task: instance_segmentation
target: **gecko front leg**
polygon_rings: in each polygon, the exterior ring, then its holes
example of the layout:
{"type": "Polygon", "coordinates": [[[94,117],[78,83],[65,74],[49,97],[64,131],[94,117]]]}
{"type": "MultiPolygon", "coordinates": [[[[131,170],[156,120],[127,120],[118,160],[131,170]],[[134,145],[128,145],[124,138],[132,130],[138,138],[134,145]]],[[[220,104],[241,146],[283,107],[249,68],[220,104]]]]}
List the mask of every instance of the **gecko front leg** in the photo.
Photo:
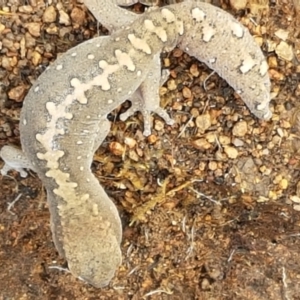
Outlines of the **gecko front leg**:
{"type": "Polygon", "coordinates": [[[124,121],[129,117],[135,113],[136,111],[140,111],[143,117],[144,123],[144,128],[143,135],[148,137],[151,133],[152,124],[151,123],[151,116],[150,116],[152,112],[157,114],[169,125],[173,125],[174,121],[168,114],[165,109],[161,108],[160,105],[159,89],[165,82],[168,78],[169,74],[169,71],[165,71],[161,73],[161,67],[160,56],[159,54],[154,57],[152,67],[148,73],[146,78],[139,88],[131,98],[130,100],[132,105],[126,112],[120,115],[120,119],[124,121]]]}

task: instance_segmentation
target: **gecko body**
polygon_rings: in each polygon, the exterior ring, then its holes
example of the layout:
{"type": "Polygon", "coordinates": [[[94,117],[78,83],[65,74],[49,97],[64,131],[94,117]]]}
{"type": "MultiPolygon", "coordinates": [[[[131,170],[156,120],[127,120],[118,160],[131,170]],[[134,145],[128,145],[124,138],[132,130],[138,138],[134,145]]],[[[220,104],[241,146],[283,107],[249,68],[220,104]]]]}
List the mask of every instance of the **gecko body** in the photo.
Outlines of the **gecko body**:
{"type": "Polygon", "coordinates": [[[122,236],[121,222],[116,208],[90,170],[94,153],[108,133],[110,125],[106,117],[109,113],[129,98],[135,99],[142,110],[145,117],[155,111],[171,125],[172,121],[163,109],[159,108],[160,65],[153,70],[153,63],[157,61],[161,52],[173,49],[176,45],[189,54],[204,62],[223,77],[241,96],[251,111],[259,118],[268,119],[272,116],[269,109],[270,93],[270,81],[267,73],[268,67],[260,48],[256,45],[248,30],[227,13],[218,8],[202,2],[189,0],[183,3],[173,5],[147,12],[132,21],[126,27],[126,22],[110,36],[92,39],[70,50],[57,59],[35,82],[24,101],[20,119],[20,134],[23,151],[46,188],[51,217],[51,227],[55,244],[60,254],[67,259],[70,271],[76,276],[85,280],[96,287],[103,287],[109,283],[121,261],[120,245],[122,236]]]}

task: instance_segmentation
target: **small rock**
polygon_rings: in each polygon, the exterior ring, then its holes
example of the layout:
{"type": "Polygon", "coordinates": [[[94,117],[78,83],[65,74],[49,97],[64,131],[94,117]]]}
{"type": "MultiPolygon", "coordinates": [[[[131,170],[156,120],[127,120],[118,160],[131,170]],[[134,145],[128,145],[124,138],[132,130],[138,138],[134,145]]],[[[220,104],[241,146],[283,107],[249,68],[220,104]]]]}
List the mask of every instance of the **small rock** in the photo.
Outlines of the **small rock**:
{"type": "Polygon", "coordinates": [[[208,167],[210,171],[211,169],[213,171],[217,169],[218,167],[217,163],[215,161],[211,161],[208,163],[208,167]]]}
{"type": "Polygon", "coordinates": [[[245,143],[241,140],[237,138],[234,138],[232,142],[232,144],[236,147],[242,147],[244,144],[245,143]]]}
{"type": "Polygon", "coordinates": [[[279,187],[284,190],[287,189],[288,185],[288,180],[284,178],[285,179],[282,179],[279,183],[279,187]]]}
{"type": "Polygon", "coordinates": [[[20,42],[20,50],[21,58],[25,58],[26,52],[26,46],[25,39],[23,36],[20,42]]]}
{"type": "Polygon", "coordinates": [[[181,57],[183,55],[183,51],[180,49],[179,48],[175,48],[173,52],[173,56],[179,58],[177,57],[181,57]]]}
{"type": "Polygon", "coordinates": [[[67,34],[71,33],[72,29],[71,27],[63,27],[59,29],[59,36],[62,38],[67,34]]]}
{"type": "Polygon", "coordinates": [[[12,49],[14,44],[12,40],[5,38],[3,38],[2,41],[2,46],[5,48],[12,49]]]}
{"type": "Polygon", "coordinates": [[[85,19],[85,15],[84,11],[80,9],[77,7],[76,7],[72,10],[71,14],[71,18],[73,22],[79,25],[82,25],[84,23],[85,19]]]}
{"type": "Polygon", "coordinates": [[[32,56],[31,60],[33,64],[34,65],[36,66],[40,64],[42,60],[42,57],[40,53],[36,51],[34,51],[32,52],[32,56]]]}
{"type": "Polygon", "coordinates": [[[300,203],[300,197],[299,197],[295,195],[292,195],[289,197],[290,199],[291,200],[295,203],[300,203]]]}
{"type": "Polygon", "coordinates": [[[214,171],[214,176],[216,177],[220,177],[224,175],[224,174],[222,169],[218,169],[214,171]]]}
{"type": "Polygon", "coordinates": [[[240,10],[245,9],[248,1],[246,0],[230,0],[230,5],[233,9],[238,10],[240,10]]]}
{"type": "Polygon", "coordinates": [[[294,6],[298,13],[299,13],[300,9],[300,1],[298,0],[294,0],[293,2],[294,6]]]}
{"type": "Polygon", "coordinates": [[[19,12],[22,13],[26,13],[28,14],[33,12],[33,7],[29,5],[23,5],[25,6],[20,6],[18,9],[19,12]]]}
{"type": "Polygon", "coordinates": [[[153,134],[151,134],[151,135],[147,137],[147,139],[149,143],[150,144],[154,144],[157,140],[157,136],[153,134]]]}
{"type": "Polygon", "coordinates": [[[11,59],[10,65],[13,67],[14,67],[18,64],[18,60],[16,56],[13,56],[11,59]]]}
{"type": "Polygon", "coordinates": [[[11,70],[12,68],[10,62],[11,59],[6,56],[3,56],[1,63],[1,67],[7,70],[11,70]]]}
{"type": "Polygon", "coordinates": [[[214,132],[208,132],[206,135],[206,140],[210,143],[215,143],[217,138],[216,135],[216,133],[214,132]]]}
{"type": "Polygon", "coordinates": [[[264,39],[260,36],[254,36],[255,41],[261,48],[263,44],[264,43],[264,39]]]}
{"type": "Polygon", "coordinates": [[[198,67],[198,65],[196,64],[192,64],[192,66],[190,68],[190,72],[193,76],[194,77],[198,77],[200,73],[198,67]]]}
{"type": "Polygon", "coordinates": [[[273,183],[276,184],[277,184],[282,180],[282,176],[283,175],[279,174],[278,175],[277,174],[273,180],[273,183]]]}
{"type": "Polygon", "coordinates": [[[215,155],[215,159],[219,161],[223,161],[227,159],[226,155],[221,151],[219,150],[217,151],[216,151],[215,155]]]}
{"type": "Polygon", "coordinates": [[[58,33],[58,28],[53,22],[46,30],[47,33],[53,35],[59,34],[58,33]]]}
{"type": "Polygon", "coordinates": [[[204,171],[206,168],[206,163],[204,162],[200,162],[198,168],[200,169],[198,170],[204,171]]]}
{"type": "Polygon", "coordinates": [[[177,85],[175,81],[175,80],[172,79],[167,82],[167,86],[170,91],[176,90],[177,89],[177,85]]]}
{"type": "Polygon", "coordinates": [[[130,137],[125,137],[124,142],[129,148],[133,148],[135,147],[137,142],[136,141],[136,140],[130,137]]]}
{"type": "Polygon", "coordinates": [[[67,26],[71,25],[71,21],[69,16],[65,11],[61,10],[59,12],[59,23],[64,25],[67,26]]]}
{"type": "Polygon", "coordinates": [[[265,49],[269,52],[274,52],[276,48],[276,46],[277,46],[275,42],[271,40],[267,40],[266,43],[267,49],[265,49]]]}
{"type": "Polygon", "coordinates": [[[137,154],[141,157],[145,156],[144,155],[144,153],[143,149],[137,147],[136,150],[137,154]]]}
{"type": "Polygon", "coordinates": [[[171,63],[170,59],[168,58],[164,58],[163,62],[163,66],[166,67],[170,67],[171,63]]]}
{"type": "Polygon", "coordinates": [[[210,115],[206,113],[206,114],[201,115],[197,117],[195,122],[197,127],[198,127],[199,131],[203,133],[209,128],[210,128],[211,124],[211,119],[210,115]]]}
{"type": "Polygon", "coordinates": [[[155,120],[155,125],[154,126],[155,130],[160,131],[163,129],[165,124],[160,120],[155,120]]]}
{"type": "Polygon", "coordinates": [[[188,87],[184,87],[182,91],[183,97],[186,98],[191,98],[192,94],[190,89],[188,87]]]}
{"type": "Polygon", "coordinates": [[[277,60],[275,56],[272,56],[268,57],[268,62],[269,68],[277,68],[278,65],[277,60]]]}
{"type": "Polygon", "coordinates": [[[201,283],[201,289],[204,290],[209,290],[211,287],[210,283],[208,279],[204,278],[201,283]]]}
{"type": "Polygon", "coordinates": [[[50,6],[46,8],[43,15],[43,22],[47,23],[51,23],[56,21],[57,13],[54,7],[52,6],[50,6]]]}
{"type": "Polygon", "coordinates": [[[269,69],[269,74],[271,79],[278,81],[281,81],[285,79],[285,77],[283,73],[281,73],[278,71],[274,69],[269,69]]]}
{"type": "Polygon", "coordinates": [[[113,142],[109,144],[109,148],[111,152],[115,155],[119,156],[123,155],[123,154],[125,150],[125,149],[120,143],[116,142],[113,142]]]}
{"type": "Polygon", "coordinates": [[[34,38],[33,37],[30,33],[26,32],[25,35],[25,42],[26,48],[31,48],[35,47],[36,43],[36,39],[34,38]]]}
{"type": "Polygon", "coordinates": [[[0,34],[4,31],[5,27],[4,25],[0,23],[0,34]]]}
{"type": "Polygon", "coordinates": [[[136,150],[135,152],[132,148],[131,151],[130,149],[128,155],[130,159],[137,162],[139,161],[139,157],[136,152],[136,150]]]}
{"type": "Polygon", "coordinates": [[[232,130],[232,134],[235,136],[242,137],[246,135],[247,131],[248,130],[246,121],[239,121],[241,122],[236,123],[233,128],[232,130]]]}
{"type": "Polygon", "coordinates": [[[172,106],[172,109],[175,110],[182,110],[183,104],[182,106],[182,102],[174,102],[172,106]]]}
{"type": "Polygon", "coordinates": [[[234,148],[229,146],[225,146],[227,147],[224,147],[224,150],[228,157],[232,159],[234,159],[238,157],[238,151],[234,148]]]}
{"type": "MultiPolygon", "coordinates": [[[[267,198],[269,197],[259,196],[257,200],[258,203],[264,203],[269,201],[271,199],[267,198]]],[[[276,194],[272,194],[271,192],[271,195],[273,195],[273,198],[276,199],[276,194]]]]}
{"type": "Polygon", "coordinates": [[[299,198],[300,196],[300,181],[298,181],[296,190],[296,194],[299,198]]]}
{"type": "Polygon", "coordinates": [[[274,34],[279,38],[284,41],[287,40],[289,33],[288,31],[282,29],[278,29],[280,30],[277,30],[274,34]]]}
{"type": "Polygon", "coordinates": [[[16,101],[17,102],[21,102],[24,98],[25,93],[26,91],[25,86],[18,86],[13,88],[8,92],[8,94],[9,98],[16,101]]]}
{"type": "Polygon", "coordinates": [[[203,138],[196,140],[192,142],[192,145],[196,148],[202,150],[206,150],[212,147],[212,145],[203,138]]]}
{"type": "Polygon", "coordinates": [[[275,52],[278,56],[279,57],[287,61],[292,61],[292,60],[294,56],[292,47],[285,42],[286,41],[281,41],[277,46],[275,50],[275,52]]]}
{"type": "Polygon", "coordinates": [[[190,110],[191,117],[192,115],[195,119],[196,118],[199,116],[199,109],[194,107],[190,110]]]}
{"type": "Polygon", "coordinates": [[[36,22],[33,22],[25,24],[25,28],[28,29],[29,33],[34,37],[38,37],[40,36],[41,24],[36,22]]]}
{"type": "Polygon", "coordinates": [[[231,140],[228,136],[222,135],[220,137],[219,135],[219,140],[220,144],[224,146],[225,145],[229,145],[231,142],[231,140]]]}

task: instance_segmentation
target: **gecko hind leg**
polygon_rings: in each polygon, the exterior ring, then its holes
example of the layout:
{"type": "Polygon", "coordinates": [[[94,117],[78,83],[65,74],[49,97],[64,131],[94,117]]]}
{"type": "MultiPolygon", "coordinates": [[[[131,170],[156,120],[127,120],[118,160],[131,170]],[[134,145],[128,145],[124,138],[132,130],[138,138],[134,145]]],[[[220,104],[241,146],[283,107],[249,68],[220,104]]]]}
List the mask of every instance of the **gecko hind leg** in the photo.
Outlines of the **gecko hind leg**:
{"type": "Polygon", "coordinates": [[[0,171],[1,175],[7,175],[8,171],[13,170],[15,170],[20,173],[20,176],[24,178],[27,177],[28,173],[23,169],[29,169],[34,170],[34,169],[30,162],[27,158],[22,150],[12,146],[6,145],[5,144],[0,151],[0,156],[5,163],[3,167],[0,171]]]}

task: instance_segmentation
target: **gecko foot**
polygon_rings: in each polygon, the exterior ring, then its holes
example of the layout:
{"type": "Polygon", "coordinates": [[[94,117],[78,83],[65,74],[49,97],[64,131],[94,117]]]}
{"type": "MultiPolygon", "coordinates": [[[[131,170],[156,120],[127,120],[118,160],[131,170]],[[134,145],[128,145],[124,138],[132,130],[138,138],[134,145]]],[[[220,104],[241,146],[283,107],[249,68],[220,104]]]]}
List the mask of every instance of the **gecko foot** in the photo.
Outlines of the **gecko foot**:
{"type": "Polygon", "coordinates": [[[148,137],[151,133],[152,127],[151,116],[151,112],[158,114],[168,125],[173,125],[174,121],[163,108],[159,107],[153,110],[148,110],[143,107],[142,106],[140,102],[139,103],[135,102],[132,102],[132,106],[124,113],[120,115],[120,120],[124,121],[129,117],[135,113],[136,111],[140,111],[143,117],[144,121],[144,128],[143,135],[148,137]]]}

